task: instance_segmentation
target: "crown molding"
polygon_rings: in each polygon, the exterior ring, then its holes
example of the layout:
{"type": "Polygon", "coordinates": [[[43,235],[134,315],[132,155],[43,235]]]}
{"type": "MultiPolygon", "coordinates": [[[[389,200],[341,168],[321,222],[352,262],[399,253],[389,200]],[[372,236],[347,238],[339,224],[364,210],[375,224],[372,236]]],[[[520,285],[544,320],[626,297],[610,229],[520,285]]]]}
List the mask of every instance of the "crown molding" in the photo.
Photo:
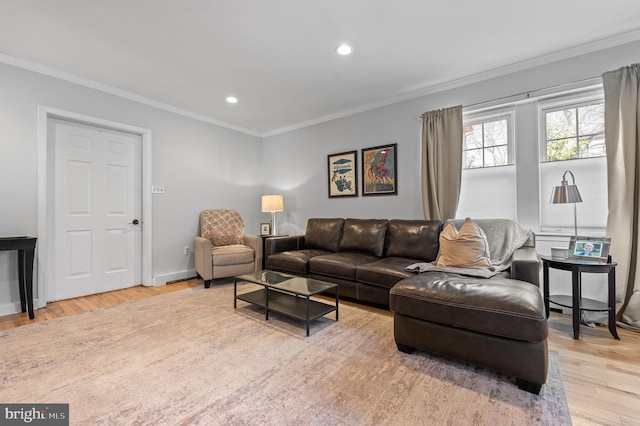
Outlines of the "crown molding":
{"type": "Polygon", "coordinates": [[[121,89],[79,76],[37,63],[0,53],[0,62],[40,74],[55,78],[112,95],[172,113],[239,132],[258,137],[263,137],[260,133],[241,127],[214,119],[210,117],[187,110],[149,98],[121,89]]]}
{"type": "Polygon", "coordinates": [[[278,128],[261,133],[228,123],[127,91],[36,63],[0,53],[0,62],[76,84],[193,119],[253,136],[263,138],[293,131],[406,101],[433,94],[477,83],[517,72],[628,43],[640,40],[640,29],[628,32],[516,63],[472,75],[451,79],[433,81],[399,95],[323,116],[310,120],[278,128]]]}
{"type": "Polygon", "coordinates": [[[640,40],[640,29],[577,46],[527,60],[468,76],[449,80],[435,81],[411,90],[404,94],[358,107],[327,115],[322,117],[269,131],[262,134],[265,138],[322,123],[406,101],[433,94],[477,83],[499,77],[586,54],[640,40]]]}

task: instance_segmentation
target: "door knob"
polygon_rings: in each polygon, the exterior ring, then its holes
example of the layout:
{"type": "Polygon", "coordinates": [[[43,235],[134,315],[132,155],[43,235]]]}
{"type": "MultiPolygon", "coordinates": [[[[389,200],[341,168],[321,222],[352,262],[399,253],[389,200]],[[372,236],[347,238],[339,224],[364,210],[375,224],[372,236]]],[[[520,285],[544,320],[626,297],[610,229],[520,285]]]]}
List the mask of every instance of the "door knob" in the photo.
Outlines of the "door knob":
{"type": "Polygon", "coordinates": [[[128,224],[138,225],[139,224],[139,220],[138,219],[134,219],[133,221],[128,224]]]}

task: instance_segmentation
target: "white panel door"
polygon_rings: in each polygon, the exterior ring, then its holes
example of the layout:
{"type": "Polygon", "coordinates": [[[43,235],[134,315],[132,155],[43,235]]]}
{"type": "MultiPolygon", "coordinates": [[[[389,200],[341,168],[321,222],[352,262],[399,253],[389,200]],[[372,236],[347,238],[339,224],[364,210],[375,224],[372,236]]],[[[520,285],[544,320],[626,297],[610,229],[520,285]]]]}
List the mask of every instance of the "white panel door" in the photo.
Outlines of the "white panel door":
{"type": "Polygon", "coordinates": [[[54,255],[55,281],[50,287],[49,300],[59,300],[134,286],[141,283],[141,136],[128,134],[62,121],[52,120],[55,136],[54,208],[55,246],[54,255]]]}

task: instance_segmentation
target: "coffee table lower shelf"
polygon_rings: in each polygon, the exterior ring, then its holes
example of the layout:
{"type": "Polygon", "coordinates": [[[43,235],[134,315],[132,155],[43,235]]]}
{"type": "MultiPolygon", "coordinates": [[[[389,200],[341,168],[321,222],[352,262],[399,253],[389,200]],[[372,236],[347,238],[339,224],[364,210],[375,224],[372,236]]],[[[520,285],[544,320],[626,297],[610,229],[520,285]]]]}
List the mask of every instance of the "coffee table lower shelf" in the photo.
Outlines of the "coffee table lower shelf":
{"type": "Polygon", "coordinates": [[[298,320],[305,321],[307,336],[309,335],[309,322],[319,318],[329,313],[337,310],[336,306],[331,305],[310,299],[306,297],[282,292],[277,290],[264,288],[246,293],[236,295],[236,299],[240,300],[265,308],[266,311],[265,316],[267,321],[270,310],[298,320]],[[268,293],[268,308],[267,305],[267,291],[268,293]]]}

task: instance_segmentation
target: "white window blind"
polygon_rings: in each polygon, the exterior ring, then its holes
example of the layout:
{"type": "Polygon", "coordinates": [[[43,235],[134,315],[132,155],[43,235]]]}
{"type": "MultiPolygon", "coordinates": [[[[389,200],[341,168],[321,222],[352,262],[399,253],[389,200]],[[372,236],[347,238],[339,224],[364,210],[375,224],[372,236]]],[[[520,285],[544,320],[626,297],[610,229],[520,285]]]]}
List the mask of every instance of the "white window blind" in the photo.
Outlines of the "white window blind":
{"type": "MultiPolygon", "coordinates": [[[[550,199],[553,187],[561,184],[563,173],[568,170],[572,172],[583,202],[576,204],[578,232],[584,235],[602,235],[606,227],[608,208],[606,153],[604,139],[604,107],[602,89],[598,89],[559,96],[539,103],[540,137],[540,227],[542,232],[574,234],[574,211],[573,204],[551,204],[550,199]]],[[[573,184],[571,176],[567,174],[568,183],[573,184]]]]}
{"type": "MultiPolygon", "coordinates": [[[[576,204],[578,232],[584,235],[598,235],[603,233],[606,227],[608,208],[607,176],[606,157],[597,157],[563,161],[545,162],[540,164],[540,211],[541,231],[546,232],[559,232],[573,234],[574,230],[574,221],[573,204],[550,204],[553,187],[561,184],[562,176],[568,169],[574,174],[577,187],[584,202],[576,204]]],[[[571,176],[567,174],[568,183],[572,184],[571,176]]]]}
{"type": "Polygon", "coordinates": [[[462,170],[461,194],[456,217],[461,218],[465,217],[476,218],[505,218],[516,220],[516,165],[507,166],[471,169],[462,170]]]}
{"type": "Polygon", "coordinates": [[[513,107],[506,107],[478,113],[468,113],[464,115],[464,132],[463,165],[460,198],[456,217],[461,218],[467,217],[476,218],[503,218],[516,219],[516,167],[514,163],[514,123],[515,111],[513,107]]]}

